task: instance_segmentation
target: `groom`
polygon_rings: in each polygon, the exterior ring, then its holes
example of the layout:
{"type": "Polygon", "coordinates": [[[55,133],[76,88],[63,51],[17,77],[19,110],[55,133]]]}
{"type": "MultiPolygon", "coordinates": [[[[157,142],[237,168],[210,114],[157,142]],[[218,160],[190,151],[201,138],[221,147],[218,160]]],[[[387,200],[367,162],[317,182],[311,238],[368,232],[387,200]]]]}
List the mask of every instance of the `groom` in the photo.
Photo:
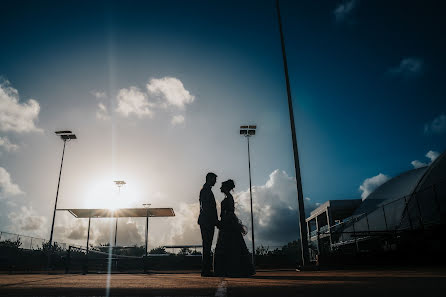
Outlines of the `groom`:
{"type": "Polygon", "coordinates": [[[219,223],[218,219],[215,199],[213,193],[211,189],[216,183],[217,175],[209,171],[206,176],[206,182],[200,192],[199,200],[200,202],[200,212],[198,222],[201,231],[203,252],[202,259],[202,270],[201,275],[206,277],[207,276],[212,276],[211,267],[212,260],[211,255],[211,247],[214,235],[215,228],[219,223]]]}

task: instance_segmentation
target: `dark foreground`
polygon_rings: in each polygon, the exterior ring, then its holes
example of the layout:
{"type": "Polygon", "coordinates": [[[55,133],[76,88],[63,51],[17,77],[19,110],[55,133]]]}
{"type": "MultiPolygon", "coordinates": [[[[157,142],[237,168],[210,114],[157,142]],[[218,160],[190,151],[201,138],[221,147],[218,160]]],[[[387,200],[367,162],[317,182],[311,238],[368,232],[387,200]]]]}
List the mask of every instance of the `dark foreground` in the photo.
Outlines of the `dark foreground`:
{"type": "MultiPolygon", "coordinates": [[[[128,274],[111,274],[110,291],[110,296],[259,296],[353,296],[357,297],[376,296],[414,296],[421,297],[446,296],[446,269],[438,268],[429,268],[370,270],[343,270],[298,272],[294,271],[260,271],[253,278],[202,278],[198,273],[128,274]]],[[[87,275],[67,274],[50,275],[46,274],[19,274],[13,275],[1,274],[0,279],[0,296],[105,296],[107,274],[91,274],[87,275]]]]}

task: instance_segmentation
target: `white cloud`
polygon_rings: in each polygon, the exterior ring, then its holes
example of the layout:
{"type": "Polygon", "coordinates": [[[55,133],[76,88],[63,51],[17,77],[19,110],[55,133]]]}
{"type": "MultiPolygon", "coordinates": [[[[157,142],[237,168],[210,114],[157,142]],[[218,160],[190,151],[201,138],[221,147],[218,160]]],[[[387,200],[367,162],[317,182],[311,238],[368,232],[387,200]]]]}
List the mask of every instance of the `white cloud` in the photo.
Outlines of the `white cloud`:
{"type": "Polygon", "coordinates": [[[359,190],[362,191],[361,198],[364,200],[370,194],[378,187],[390,179],[390,177],[381,173],[379,173],[379,174],[370,178],[366,178],[363,182],[361,186],[360,184],[359,190]]]}
{"type": "Polygon", "coordinates": [[[102,99],[107,97],[106,93],[104,91],[100,91],[94,90],[90,92],[94,97],[98,99],[102,99]]]}
{"type": "Polygon", "coordinates": [[[186,104],[189,104],[193,102],[195,98],[189,91],[185,89],[183,83],[178,79],[174,77],[165,77],[158,79],[150,79],[149,83],[146,86],[148,91],[150,95],[155,96],[164,101],[165,105],[170,105],[175,106],[179,108],[184,108],[186,104]]]}
{"type": "MultiPolygon", "coordinates": [[[[267,182],[263,185],[253,187],[253,199],[254,221],[256,240],[264,245],[280,245],[297,239],[299,235],[299,229],[298,208],[296,182],[295,178],[289,176],[286,172],[277,169],[270,174],[267,182]]],[[[250,220],[250,205],[249,188],[248,190],[239,192],[234,195],[236,203],[236,211],[239,217],[248,228],[249,232],[245,239],[249,241],[251,237],[250,234],[251,227],[250,220]]],[[[318,205],[309,201],[307,196],[305,199],[305,211],[307,215],[318,205]]]]}
{"type": "Polygon", "coordinates": [[[418,160],[415,160],[411,162],[414,168],[418,168],[430,165],[433,161],[440,156],[440,153],[435,151],[434,151],[431,150],[426,153],[425,157],[427,157],[430,161],[429,163],[425,163],[418,160]]]}
{"type": "Polygon", "coordinates": [[[158,242],[161,243],[178,245],[185,244],[192,244],[201,243],[201,236],[199,226],[197,222],[198,217],[199,213],[199,202],[187,204],[182,203],[177,207],[175,209],[175,217],[170,219],[169,222],[170,227],[169,228],[170,232],[158,239],[158,242]]]}
{"type": "Polygon", "coordinates": [[[20,147],[16,144],[11,143],[9,139],[6,137],[1,137],[0,135],[0,147],[3,147],[6,151],[10,152],[15,151],[20,147]]]}
{"type": "Polygon", "coordinates": [[[148,100],[147,95],[139,90],[137,87],[131,86],[132,87],[120,89],[117,96],[118,103],[118,107],[116,109],[117,112],[126,117],[133,114],[140,118],[146,116],[152,116],[153,113],[151,109],[152,105],[148,100]]]}
{"type": "Polygon", "coordinates": [[[8,81],[0,82],[0,130],[4,131],[23,132],[31,132],[36,131],[41,132],[42,130],[36,127],[35,121],[37,121],[40,110],[40,105],[36,100],[30,99],[25,103],[19,103],[19,97],[18,90],[10,86],[8,81]]]}
{"type": "Polygon", "coordinates": [[[96,118],[102,120],[108,120],[110,118],[107,107],[101,102],[97,104],[98,105],[96,113],[96,118]]]}
{"type": "Polygon", "coordinates": [[[446,116],[445,114],[441,114],[432,121],[432,122],[425,124],[424,129],[425,134],[440,134],[446,132],[446,116]]]}
{"type": "Polygon", "coordinates": [[[427,166],[428,164],[422,162],[418,160],[415,160],[411,162],[411,164],[415,169],[427,166]]]}
{"type": "Polygon", "coordinates": [[[424,64],[422,60],[418,58],[412,57],[408,57],[410,58],[405,58],[401,60],[400,64],[396,67],[391,68],[389,69],[389,73],[393,75],[406,77],[410,77],[414,76],[418,74],[422,71],[424,64]]]}
{"type": "Polygon", "coordinates": [[[186,118],[182,115],[175,115],[177,116],[173,116],[171,122],[172,125],[176,125],[184,123],[185,119],[186,118]]]}
{"type": "Polygon", "coordinates": [[[355,0],[347,0],[349,1],[344,1],[337,6],[333,12],[335,16],[336,20],[336,21],[340,22],[346,19],[353,11],[357,4],[357,1],[355,0]]]}
{"type": "Polygon", "coordinates": [[[425,156],[430,159],[431,163],[440,156],[440,153],[435,151],[430,150],[430,151],[427,152],[425,156]]]}
{"type": "Polygon", "coordinates": [[[11,177],[8,171],[2,167],[0,167],[0,189],[2,196],[16,195],[23,194],[22,190],[20,188],[18,185],[13,183],[11,179],[11,177]]]}
{"type": "Polygon", "coordinates": [[[11,212],[8,216],[11,223],[12,228],[17,232],[26,231],[31,231],[35,234],[45,234],[47,228],[46,224],[47,220],[46,217],[37,215],[33,208],[31,207],[22,206],[19,212],[11,212]]]}

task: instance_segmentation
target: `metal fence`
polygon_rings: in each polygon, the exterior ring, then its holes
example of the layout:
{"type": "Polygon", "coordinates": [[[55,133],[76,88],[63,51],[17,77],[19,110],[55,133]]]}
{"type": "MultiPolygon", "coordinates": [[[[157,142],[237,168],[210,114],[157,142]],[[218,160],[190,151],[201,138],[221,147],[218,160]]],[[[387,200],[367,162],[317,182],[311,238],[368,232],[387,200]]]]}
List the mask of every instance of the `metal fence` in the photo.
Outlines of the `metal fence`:
{"type": "Polygon", "coordinates": [[[330,248],[346,245],[369,239],[377,236],[396,235],[401,232],[430,229],[433,226],[444,223],[444,215],[446,208],[446,178],[437,183],[419,190],[409,195],[396,199],[384,204],[380,205],[372,211],[348,218],[342,222],[330,227],[326,225],[310,233],[311,237],[317,236],[316,242],[313,239],[313,245],[319,245],[318,241],[323,237],[330,239],[330,248]]]}
{"type": "MultiPolygon", "coordinates": [[[[7,242],[11,242],[17,244],[19,248],[27,250],[42,250],[45,244],[48,244],[49,241],[46,239],[35,237],[18,234],[4,231],[0,231],[0,244],[7,242]]],[[[67,250],[69,244],[62,242],[58,242],[54,241],[54,244],[56,244],[63,250],[67,250]]]]}

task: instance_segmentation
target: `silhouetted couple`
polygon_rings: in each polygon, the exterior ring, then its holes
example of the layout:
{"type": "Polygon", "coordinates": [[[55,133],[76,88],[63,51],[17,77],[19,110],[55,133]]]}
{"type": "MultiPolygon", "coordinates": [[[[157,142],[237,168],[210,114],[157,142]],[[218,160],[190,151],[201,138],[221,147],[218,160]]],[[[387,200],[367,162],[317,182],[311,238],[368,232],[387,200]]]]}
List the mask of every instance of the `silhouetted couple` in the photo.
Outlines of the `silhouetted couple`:
{"type": "Polygon", "coordinates": [[[235,188],[234,181],[230,179],[222,183],[220,190],[226,196],[221,203],[221,208],[220,221],[218,218],[215,199],[211,188],[215,185],[217,177],[218,176],[211,172],[206,175],[206,182],[200,192],[200,214],[198,220],[201,232],[203,245],[202,270],[201,276],[224,276],[237,277],[250,276],[255,274],[250,255],[243,237],[246,233],[246,228],[236,216],[235,211],[234,199],[230,192],[235,188]],[[214,274],[211,270],[212,263],[211,250],[215,227],[219,229],[218,237],[214,255],[214,274]]]}

